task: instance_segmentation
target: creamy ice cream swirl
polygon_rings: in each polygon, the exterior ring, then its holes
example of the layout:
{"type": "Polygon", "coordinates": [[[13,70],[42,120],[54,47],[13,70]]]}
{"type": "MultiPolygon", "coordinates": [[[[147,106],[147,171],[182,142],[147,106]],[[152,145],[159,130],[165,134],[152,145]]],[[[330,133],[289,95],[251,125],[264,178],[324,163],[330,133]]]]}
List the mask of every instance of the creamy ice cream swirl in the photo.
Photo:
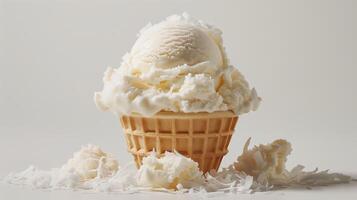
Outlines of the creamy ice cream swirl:
{"type": "Polygon", "coordinates": [[[240,72],[234,67],[228,64],[228,60],[222,42],[221,31],[200,21],[194,20],[185,14],[181,16],[176,15],[169,17],[164,21],[155,25],[149,25],[141,31],[138,38],[131,51],[124,56],[122,64],[118,69],[108,68],[103,78],[104,84],[103,91],[95,93],[95,102],[101,110],[109,110],[117,114],[126,114],[137,113],[149,116],[161,111],[186,112],[210,112],[231,110],[238,114],[242,114],[257,109],[260,99],[257,95],[255,89],[250,89],[249,85],[240,72]]]}

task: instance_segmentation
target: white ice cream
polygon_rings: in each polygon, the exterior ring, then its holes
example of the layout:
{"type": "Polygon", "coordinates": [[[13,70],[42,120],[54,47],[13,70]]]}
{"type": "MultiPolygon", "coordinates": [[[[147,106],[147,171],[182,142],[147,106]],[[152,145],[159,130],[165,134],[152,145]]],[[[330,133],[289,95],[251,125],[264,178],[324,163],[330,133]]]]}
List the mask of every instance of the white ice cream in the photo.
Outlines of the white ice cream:
{"type": "Polygon", "coordinates": [[[229,64],[223,45],[220,30],[202,22],[191,18],[186,13],[181,16],[174,15],[155,25],[149,25],[141,31],[137,40],[129,53],[124,56],[121,66],[117,69],[110,68],[106,71],[103,79],[104,83],[103,91],[95,94],[96,105],[102,110],[109,110],[117,114],[139,113],[148,116],[164,110],[178,112],[210,112],[232,110],[237,114],[242,114],[257,109],[260,101],[255,90],[250,88],[247,82],[239,71],[229,64]]]}
{"type": "Polygon", "coordinates": [[[198,169],[198,164],[191,159],[183,156],[177,153],[165,152],[165,155],[161,158],[157,158],[154,153],[147,157],[143,158],[143,164],[140,168],[136,176],[138,185],[151,188],[156,188],[177,189],[181,187],[186,188],[191,188],[199,186],[203,184],[204,180],[203,173],[198,169]]]}

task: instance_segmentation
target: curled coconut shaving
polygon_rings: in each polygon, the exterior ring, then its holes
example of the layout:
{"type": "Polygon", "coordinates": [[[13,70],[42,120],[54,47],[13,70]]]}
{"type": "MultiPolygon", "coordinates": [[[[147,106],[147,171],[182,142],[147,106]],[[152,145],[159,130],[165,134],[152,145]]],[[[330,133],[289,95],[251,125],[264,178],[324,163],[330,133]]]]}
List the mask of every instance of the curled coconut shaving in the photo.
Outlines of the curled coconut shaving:
{"type": "Polygon", "coordinates": [[[256,146],[250,150],[248,149],[251,138],[249,138],[245,144],[242,155],[238,157],[237,162],[234,163],[234,167],[237,171],[246,173],[247,174],[253,176],[255,181],[262,186],[288,187],[291,186],[320,186],[341,183],[345,183],[350,181],[352,177],[337,173],[328,173],[328,170],[318,172],[317,168],[314,170],[309,172],[303,171],[304,166],[300,165],[296,166],[290,171],[285,168],[287,157],[292,151],[290,143],[283,139],[276,140],[269,144],[256,146]]]}

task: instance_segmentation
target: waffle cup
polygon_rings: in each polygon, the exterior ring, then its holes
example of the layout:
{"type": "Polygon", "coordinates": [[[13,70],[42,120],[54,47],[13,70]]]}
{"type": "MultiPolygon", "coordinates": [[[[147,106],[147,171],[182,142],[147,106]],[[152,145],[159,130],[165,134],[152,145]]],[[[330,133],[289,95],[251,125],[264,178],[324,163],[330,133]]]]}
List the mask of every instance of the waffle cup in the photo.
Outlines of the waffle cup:
{"type": "Polygon", "coordinates": [[[210,171],[211,169],[218,170],[221,162],[224,155],[228,153],[228,146],[235,128],[238,118],[233,112],[229,111],[224,112],[204,113],[187,113],[161,112],[151,117],[145,117],[138,114],[133,114],[129,116],[121,116],[120,121],[123,128],[128,147],[128,151],[133,155],[138,169],[142,163],[142,159],[154,150],[161,156],[167,151],[173,152],[175,150],[185,156],[189,157],[198,163],[200,168],[204,173],[210,171]]]}

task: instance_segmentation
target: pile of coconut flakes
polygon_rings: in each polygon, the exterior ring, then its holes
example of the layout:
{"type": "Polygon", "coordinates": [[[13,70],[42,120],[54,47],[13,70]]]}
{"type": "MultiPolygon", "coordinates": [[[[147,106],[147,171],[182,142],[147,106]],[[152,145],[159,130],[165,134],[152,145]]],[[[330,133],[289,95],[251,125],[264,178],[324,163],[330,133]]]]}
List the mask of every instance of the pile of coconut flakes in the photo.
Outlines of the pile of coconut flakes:
{"type": "Polygon", "coordinates": [[[101,192],[131,193],[153,191],[161,191],[175,193],[201,193],[205,194],[228,193],[250,193],[270,190],[285,187],[301,187],[324,186],[333,184],[346,183],[350,182],[352,177],[337,173],[329,173],[328,170],[322,171],[304,171],[304,166],[299,165],[290,170],[285,169],[285,162],[292,149],[290,143],[285,140],[280,139],[266,145],[261,145],[248,149],[250,141],[249,138],[244,147],[243,153],[238,158],[236,162],[218,172],[212,171],[209,173],[203,174],[198,167],[198,163],[175,152],[166,152],[164,156],[158,158],[154,152],[143,160],[143,165],[137,170],[133,162],[126,165],[120,166],[113,156],[101,150],[98,146],[92,145],[83,146],[81,150],[75,153],[72,158],[60,168],[54,168],[50,170],[41,170],[33,166],[28,167],[25,171],[10,174],[3,179],[6,183],[28,186],[39,189],[59,189],[82,190],[101,192]]]}

